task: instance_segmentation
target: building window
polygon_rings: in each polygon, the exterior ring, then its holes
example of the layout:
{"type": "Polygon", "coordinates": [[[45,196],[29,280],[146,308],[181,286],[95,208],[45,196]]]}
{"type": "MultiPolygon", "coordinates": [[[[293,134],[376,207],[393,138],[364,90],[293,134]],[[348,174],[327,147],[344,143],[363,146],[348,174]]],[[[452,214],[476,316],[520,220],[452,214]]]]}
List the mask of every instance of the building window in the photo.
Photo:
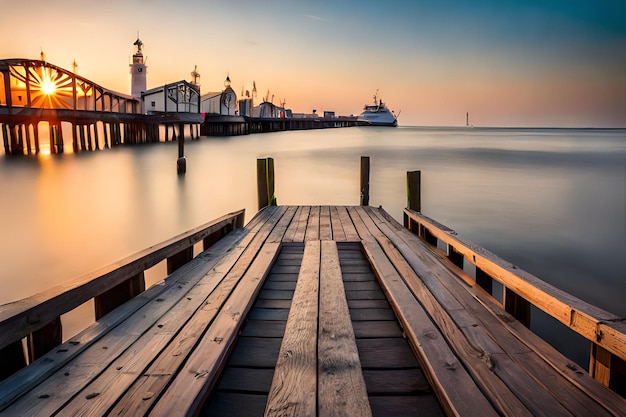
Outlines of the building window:
{"type": "Polygon", "coordinates": [[[154,107],[156,106],[156,102],[154,101],[151,102],[151,107],[155,108],[154,107]]]}

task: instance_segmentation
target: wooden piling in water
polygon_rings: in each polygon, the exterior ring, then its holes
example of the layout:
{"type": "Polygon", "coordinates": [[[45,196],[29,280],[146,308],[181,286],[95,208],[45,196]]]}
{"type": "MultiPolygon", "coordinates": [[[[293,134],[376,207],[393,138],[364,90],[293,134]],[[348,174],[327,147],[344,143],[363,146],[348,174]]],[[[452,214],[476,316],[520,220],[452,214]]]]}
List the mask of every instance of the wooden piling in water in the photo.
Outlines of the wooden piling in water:
{"type": "Polygon", "coordinates": [[[360,206],[369,206],[370,170],[370,156],[361,156],[360,171],[360,206]]]}
{"type": "Polygon", "coordinates": [[[276,206],[277,204],[275,196],[274,171],[274,162],[273,158],[264,158],[260,159],[257,159],[257,184],[258,206],[259,210],[268,206],[276,206]]]}

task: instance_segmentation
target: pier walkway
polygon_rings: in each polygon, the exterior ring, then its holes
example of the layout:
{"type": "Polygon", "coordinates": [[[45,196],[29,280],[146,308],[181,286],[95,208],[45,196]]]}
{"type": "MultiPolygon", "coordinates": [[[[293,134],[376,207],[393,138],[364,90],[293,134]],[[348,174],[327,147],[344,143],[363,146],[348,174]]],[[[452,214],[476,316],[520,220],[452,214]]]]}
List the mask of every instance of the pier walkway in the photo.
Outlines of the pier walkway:
{"type": "MultiPolygon", "coordinates": [[[[523,314],[510,314],[458,266],[458,256],[470,256],[486,272],[488,252],[459,244],[447,253],[429,244],[435,237],[457,239],[452,231],[409,209],[405,212],[409,229],[399,224],[382,209],[365,206],[273,206],[262,210],[243,228],[241,211],[134,257],[77,284],[21,301],[0,312],[0,343],[4,346],[24,336],[24,332],[41,332],[43,325],[64,311],[75,298],[99,297],[100,316],[94,325],[51,350],[0,383],[0,415],[163,416],[193,415],[220,416],[288,415],[387,416],[626,416],[626,399],[597,381],[523,326],[523,314]],[[104,308],[107,285],[116,285],[166,257],[171,268],[168,277],[116,308],[104,308]],[[203,238],[206,249],[193,259],[188,248],[203,238]]],[[[527,296],[529,285],[559,311],[560,303],[568,303],[573,329],[583,322],[588,331],[595,319],[604,336],[595,344],[618,362],[625,346],[619,320],[597,316],[607,314],[520,273],[516,293],[527,296]]],[[[491,259],[491,265],[505,267],[501,260],[491,259]]]]}

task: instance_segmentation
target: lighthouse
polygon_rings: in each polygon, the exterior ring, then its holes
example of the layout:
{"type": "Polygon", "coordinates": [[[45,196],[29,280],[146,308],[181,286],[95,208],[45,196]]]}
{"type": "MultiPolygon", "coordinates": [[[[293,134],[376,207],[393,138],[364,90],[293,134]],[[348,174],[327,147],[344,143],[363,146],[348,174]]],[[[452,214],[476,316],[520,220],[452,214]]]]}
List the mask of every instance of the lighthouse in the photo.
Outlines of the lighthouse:
{"type": "Polygon", "coordinates": [[[138,48],[133,57],[132,63],[130,64],[131,80],[131,95],[137,99],[141,99],[141,94],[147,90],[147,68],[145,65],[142,50],[143,42],[138,38],[133,44],[138,48]]]}

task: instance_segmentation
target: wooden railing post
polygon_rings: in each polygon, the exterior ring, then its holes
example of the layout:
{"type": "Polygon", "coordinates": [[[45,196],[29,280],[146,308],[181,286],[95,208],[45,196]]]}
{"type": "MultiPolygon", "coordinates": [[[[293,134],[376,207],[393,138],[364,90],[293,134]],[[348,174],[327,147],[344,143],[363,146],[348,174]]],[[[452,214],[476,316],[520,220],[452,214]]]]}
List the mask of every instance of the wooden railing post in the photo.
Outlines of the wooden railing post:
{"type": "Polygon", "coordinates": [[[188,262],[193,259],[193,246],[190,246],[167,258],[167,274],[169,275],[182,266],[188,262]]]}
{"type": "Polygon", "coordinates": [[[488,294],[492,294],[493,286],[493,279],[486,273],[478,267],[476,267],[475,276],[476,284],[487,292],[488,294]]]}
{"type": "Polygon", "coordinates": [[[370,171],[370,156],[361,156],[360,171],[360,206],[369,206],[369,193],[370,171]]]}
{"type": "Polygon", "coordinates": [[[57,317],[42,328],[30,334],[27,339],[28,347],[29,360],[31,363],[49,351],[58,346],[62,343],[62,326],[60,317],[57,317]]]}
{"type": "Polygon", "coordinates": [[[268,206],[276,206],[277,202],[274,194],[275,190],[274,183],[274,163],[273,158],[263,158],[261,159],[257,159],[257,183],[258,205],[259,210],[268,206]]]}
{"type": "Polygon", "coordinates": [[[0,350],[0,367],[0,381],[4,379],[26,366],[26,362],[22,341],[18,340],[8,345],[0,350]]]}
{"type": "Polygon", "coordinates": [[[504,309],[525,326],[530,328],[531,318],[531,305],[529,301],[520,296],[510,289],[505,287],[504,290],[503,301],[504,309]]]}
{"type": "MultiPolygon", "coordinates": [[[[181,175],[186,173],[186,159],[184,155],[184,126],[181,122],[179,125],[178,146],[177,172],[180,176],[181,175]]],[[[175,130],[173,126],[173,131],[175,130]]]]}
{"type": "Polygon", "coordinates": [[[464,259],[464,257],[462,253],[457,251],[452,245],[448,244],[447,247],[448,251],[447,256],[450,261],[455,265],[461,269],[463,269],[464,259]]]}
{"type": "Polygon", "coordinates": [[[407,208],[408,208],[417,212],[421,212],[421,171],[408,171],[407,174],[407,208]]]}
{"type": "Polygon", "coordinates": [[[138,295],[145,290],[145,284],[144,271],[135,276],[111,288],[98,296],[94,297],[95,318],[97,320],[106,314],[127,301],[138,295]]]}

